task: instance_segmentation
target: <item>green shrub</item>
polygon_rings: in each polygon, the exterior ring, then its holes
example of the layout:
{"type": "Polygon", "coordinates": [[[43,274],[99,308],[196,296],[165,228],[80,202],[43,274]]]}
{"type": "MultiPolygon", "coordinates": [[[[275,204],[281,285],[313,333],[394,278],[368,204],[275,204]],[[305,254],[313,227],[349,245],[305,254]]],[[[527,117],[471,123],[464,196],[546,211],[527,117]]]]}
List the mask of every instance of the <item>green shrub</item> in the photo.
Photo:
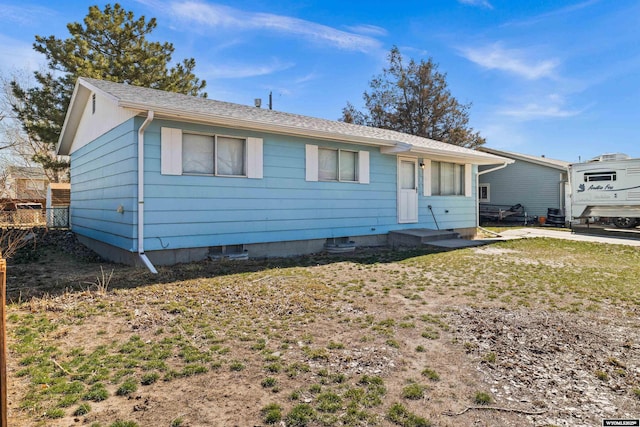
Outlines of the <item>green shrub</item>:
{"type": "Polygon", "coordinates": [[[86,400],[97,402],[105,400],[110,396],[104,384],[100,383],[96,383],[91,386],[88,392],[84,395],[83,399],[86,400]]]}
{"type": "Polygon", "coordinates": [[[50,419],[64,418],[65,414],[64,410],[60,408],[53,408],[51,409],[46,411],[45,416],[46,417],[50,419]]]}
{"type": "Polygon", "coordinates": [[[262,408],[261,411],[265,424],[274,424],[282,420],[282,408],[279,404],[272,403],[262,408]]]}
{"type": "Polygon", "coordinates": [[[126,396],[136,391],[137,389],[137,382],[135,378],[131,377],[125,380],[116,391],[116,395],[121,396],[126,396]]]}
{"type": "Polygon", "coordinates": [[[418,400],[423,398],[424,396],[425,387],[421,385],[416,383],[412,383],[404,387],[401,394],[403,398],[414,400],[418,400]]]}
{"type": "Polygon", "coordinates": [[[477,404],[482,405],[486,405],[490,404],[493,400],[491,396],[488,393],[484,392],[477,392],[474,397],[474,402],[477,404]]]}
{"type": "Polygon", "coordinates": [[[306,404],[298,404],[292,408],[285,418],[285,422],[287,427],[304,427],[308,426],[310,422],[314,420],[315,414],[315,410],[310,405],[306,404]]]}
{"type": "Polygon", "coordinates": [[[440,377],[438,373],[434,370],[429,368],[426,368],[420,373],[424,376],[433,381],[439,381],[440,377]]]}
{"type": "Polygon", "coordinates": [[[139,426],[136,422],[130,421],[125,421],[117,420],[117,421],[111,424],[110,427],[139,427],[139,426]]]}
{"type": "Polygon", "coordinates": [[[80,416],[85,415],[91,411],[91,406],[87,403],[82,403],[84,404],[80,404],[73,414],[75,416],[80,416]]]}
{"type": "Polygon", "coordinates": [[[330,392],[326,392],[317,396],[317,408],[319,411],[333,413],[337,412],[342,406],[342,398],[338,395],[334,393],[330,392]]]}
{"type": "Polygon", "coordinates": [[[412,413],[405,407],[401,404],[397,403],[390,407],[387,413],[387,419],[392,422],[403,427],[430,427],[431,423],[424,418],[416,415],[412,413]]]}
{"type": "Polygon", "coordinates": [[[266,388],[270,388],[275,387],[277,383],[277,379],[273,377],[268,377],[264,379],[263,379],[261,383],[262,387],[266,388]]]}
{"type": "Polygon", "coordinates": [[[141,382],[142,385],[150,385],[156,382],[159,378],[159,374],[154,372],[152,373],[146,373],[142,375],[141,382]]]}

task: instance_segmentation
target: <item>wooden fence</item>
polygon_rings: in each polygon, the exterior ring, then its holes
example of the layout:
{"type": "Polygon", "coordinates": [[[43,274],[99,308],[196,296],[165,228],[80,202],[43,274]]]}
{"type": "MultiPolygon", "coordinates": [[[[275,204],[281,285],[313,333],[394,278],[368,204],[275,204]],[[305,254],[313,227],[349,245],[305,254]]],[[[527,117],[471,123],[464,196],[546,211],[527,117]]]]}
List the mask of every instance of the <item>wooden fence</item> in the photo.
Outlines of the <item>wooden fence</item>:
{"type": "Polygon", "coordinates": [[[6,323],[6,260],[1,258],[0,259],[0,427],[8,427],[7,404],[7,358],[6,323]]]}

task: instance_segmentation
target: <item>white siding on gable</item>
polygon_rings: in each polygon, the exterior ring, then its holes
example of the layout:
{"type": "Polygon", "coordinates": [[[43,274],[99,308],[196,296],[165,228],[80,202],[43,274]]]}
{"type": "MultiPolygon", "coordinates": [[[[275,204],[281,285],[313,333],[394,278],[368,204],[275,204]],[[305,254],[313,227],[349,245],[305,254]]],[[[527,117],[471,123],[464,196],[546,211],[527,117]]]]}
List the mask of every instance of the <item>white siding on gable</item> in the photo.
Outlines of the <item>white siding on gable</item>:
{"type": "Polygon", "coordinates": [[[135,112],[118,107],[114,101],[98,93],[93,93],[88,99],[84,108],[83,114],[74,139],[69,152],[72,153],[119,125],[136,116],[135,112]],[[94,103],[94,95],[95,97],[95,112],[93,111],[94,103]]]}

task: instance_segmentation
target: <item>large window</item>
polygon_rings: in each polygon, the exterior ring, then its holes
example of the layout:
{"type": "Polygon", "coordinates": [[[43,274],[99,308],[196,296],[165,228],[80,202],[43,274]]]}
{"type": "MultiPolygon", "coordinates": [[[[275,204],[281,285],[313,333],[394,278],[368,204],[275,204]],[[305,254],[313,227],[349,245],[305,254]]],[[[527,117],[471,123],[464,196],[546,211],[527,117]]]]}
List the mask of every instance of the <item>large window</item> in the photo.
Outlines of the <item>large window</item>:
{"type": "Polygon", "coordinates": [[[305,173],[307,181],[322,181],[355,182],[365,184],[369,184],[369,152],[320,147],[316,145],[307,144],[305,147],[305,173]]]}
{"type": "Polygon", "coordinates": [[[263,174],[262,148],[263,144],[262,139],[253,137],[243,138],[215,135],[200,134],[184,132],[180,129],[163,127],[161,138],[161,173],[165,175],[208,175],[233,177],[262,178],[263,174]]]}
{"type": "Polygon", "coordinates": [[[465,165],[461,164],[443,162],[431,161],[431,195],[465,195],[465,165]]]}
{"type": "Polygon", "coordinates": [[[353,182],[358,181],[358,153],[353,151],[340,150],[336,149],[318,148],[318,177],[320,181],[348,181],[353,182]]]}
{"type": "Polygon", "coordinates": [[[246,139],[216,136],[218,137],[204,135],[183,133],[182,150],[182,171],[186,174],[204,174],[230,176],[245,176],[245,157],[246,139]]]}

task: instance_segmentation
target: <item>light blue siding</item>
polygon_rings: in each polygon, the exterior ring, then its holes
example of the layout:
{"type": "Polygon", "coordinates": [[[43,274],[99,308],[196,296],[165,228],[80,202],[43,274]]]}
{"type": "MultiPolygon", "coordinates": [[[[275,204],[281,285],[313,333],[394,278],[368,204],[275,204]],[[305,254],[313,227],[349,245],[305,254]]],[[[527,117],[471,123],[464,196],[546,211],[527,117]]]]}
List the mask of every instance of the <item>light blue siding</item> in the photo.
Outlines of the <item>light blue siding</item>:
{"type": "Polygon", "coordinates": [[[547,208],[561,208],[562,203],[560,185],[562,170],[516,159],[515,163],[509,165],[504,168],[480,176],[480,184],[490,184],[490,199],[489,204],[504,205],[514,205],[519,203],[524,206],[528,216],[547,216],[547,208]]]}
{"type": "Polygon", "coordinates": [[[137,136],[136,129],[139,124],[132,119],[103,135],[73,153],[71,157],[71,181],[72,185],[70,210],[72,229],[77,233],[128,250],[133,250],[135,242],[137,198],[137,147],[135,143],[137,136]],[[118,206],[122,206],[122,213],[118,212],[118,206]]]}
{"type": "MultiPolygon", "coordinates": [[[[382,155],[377,147],[371,147],[169,121],[158,120],[152,122],[145,132],[145,251],[173,249],[382,234],[393,230],[422,227],[435,229],[435,224],[427,205],[432,205],[440,229],[474,227],[476,223],[475,172],[474,168],[474,197],[424,197],[419,188],[419,223],[397,224],[397,158],[392,155],[382,155]],[[160,175],[160,131],[161,127],[180,128],[187,131],[206,132],[242,137],[263,138],[263,179],[229,177],[160,175]],[[354,150],[365,150],[370,152],[370,184],[338,182],[310,182],[305,180],[305,144],[354,150]]],[[[136,118],[111,131],[72,154],[72,218],[74,231],[130,251],[136,251],[137,129],[143,120],[136,118]],[[115,212],[119,205],[124,206],[124,213],[115,212]]],[[[418,181],[422,183],[422,170],[418,181]]]]}

